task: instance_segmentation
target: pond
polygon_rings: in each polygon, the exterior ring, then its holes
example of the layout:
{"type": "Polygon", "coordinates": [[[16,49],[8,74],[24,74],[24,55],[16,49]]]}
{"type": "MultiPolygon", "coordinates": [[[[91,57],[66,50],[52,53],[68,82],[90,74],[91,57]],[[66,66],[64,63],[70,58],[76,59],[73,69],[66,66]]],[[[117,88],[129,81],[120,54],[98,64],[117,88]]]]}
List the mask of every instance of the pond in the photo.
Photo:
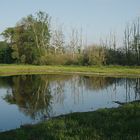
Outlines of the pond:
{"type": "Polygon", "coordinates": [[[91,76],[69,75],[56,75],[50,74],[52,75],[25,75],[4,77],[0,77],[0,131],[4,131],[13,129],[18,128],[22,125],[27,124],[33,124],[49,118],[57,116],[74,112],[82,112],[93,111],[101,108],[105,108],[118,107],[119,105],[113,101],[118,101],[123,103],[138,100],[140,99],[140,78],[115,78],[111,77],[91,76]]]}

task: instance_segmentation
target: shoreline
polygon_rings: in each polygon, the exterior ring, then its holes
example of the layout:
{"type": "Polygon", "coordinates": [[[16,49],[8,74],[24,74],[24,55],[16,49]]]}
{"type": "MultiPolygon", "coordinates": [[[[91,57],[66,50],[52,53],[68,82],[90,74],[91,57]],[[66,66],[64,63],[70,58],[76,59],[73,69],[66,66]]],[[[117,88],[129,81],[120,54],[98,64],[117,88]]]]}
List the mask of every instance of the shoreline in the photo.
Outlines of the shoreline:
{"type": "Polygon", "coordinates": [[[115,77],[140,77],[140,67],[136,67],[120,66],[89,66],[91,67],[83,66],[44,66],[26,65],[0,65],[0,76],[4,76],[21,75],[39,74],[64,74],[69,75],[73,74],[94,76],[98,76],[115,77]]]}
{"type": "Polygon", "coordinates": [[[60,139],[75,139],[77,138],[78,140],[83,139],[95,139],[100,140],[102,139],[107,140],[109,139],[114,140],[121,139],[136,140],[140,138],[140,133],[139,135],[140,127],[140,118],[139,120],[140,114],[140,103],[137,103],[133,102],[135,103],[130,103],[120,106],[116,108],[109,108],[99,109],[96,111],[77,113],[68,114],[66,115],[62,115],[34,125],[26,125],[14,130],[4,132],[0,132],[0,139],[9,140],[14,140],[13,137],[16,140],[20,138],[21,140],[34,139],[32,140],[53,139],[55,140],[60,139]]]}

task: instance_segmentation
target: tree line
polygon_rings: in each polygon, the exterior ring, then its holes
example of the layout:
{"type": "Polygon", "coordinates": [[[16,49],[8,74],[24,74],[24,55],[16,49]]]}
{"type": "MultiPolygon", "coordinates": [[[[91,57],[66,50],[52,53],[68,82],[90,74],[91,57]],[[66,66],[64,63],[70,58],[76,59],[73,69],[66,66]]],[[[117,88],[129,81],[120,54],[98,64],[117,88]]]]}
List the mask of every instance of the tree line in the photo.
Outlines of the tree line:
{"type": "Polygon", "coordinates": [[[51,17],[46,13],[40,11],[33,15],[29,15],[21,19],[14,27],[10,27],[4,30],[1,35],[5,40],[0,42],[0,63],[11,64],[11,63],[20,64],[24,64],[47,65],[140,65],[140,19],[138,18],[130,24],[125,27],[124,31],[123,44],[120,48],[117,44],[116,36],[113,34],[111,34],[110,38],[104,41],[97,45],[85,45],[82,34],[82,30],[79,31],[75,29],[72,29],[68,41],[66,41],[64,33],[62,27],[56,28],[56,29],[51,27],[51,17]]]}

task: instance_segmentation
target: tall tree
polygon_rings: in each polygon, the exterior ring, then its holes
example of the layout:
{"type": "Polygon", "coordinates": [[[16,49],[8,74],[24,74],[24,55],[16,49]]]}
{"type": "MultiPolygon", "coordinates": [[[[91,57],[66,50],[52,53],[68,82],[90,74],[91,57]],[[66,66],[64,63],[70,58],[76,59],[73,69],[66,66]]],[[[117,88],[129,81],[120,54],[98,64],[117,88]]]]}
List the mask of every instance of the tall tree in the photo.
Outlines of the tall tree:
{"type": "Polygon", "coordinates": [[[36,15],[35,16],[31,15],[30,14],[27,18],[23,19],[25,22],[25,23],[29,24],[29,25],[31,28],[33,35],[36,47],[37,47],[40,52],[40,53],[44,53],[44,50],[48,52],[50,44],[50,36],[51,38],[50,31],[50,18],[47,13],[43,12],[39,11],[41,12],[36,13],[36,15]]]}
{"type": "Polygon", "coordinates": [[[61,25],[59,28],[52,31],[51,44],[51,45],[54,50],[54,54],[58,54],[56,53],[63,54],[64,52],[64,45],[65,41],[64,40],[64,36],[63,31],[61,25]]]}
{"type": "Polygon", "coordinates": [[[43,12],[37,12],[35,16],[31,15],[28,16],[24,18],[19,22],[17,24],[15,27],[6,29],[2,34],[4,37],[6,42],[9,43],[13,51],[12,54],[12,58],[15,59],[15,62],[20,63],[36,64],[40,64],[44,63],[45,60],[42,60],[42,57],[45,56],[49,49],[50,33],[50,23],[49,19],[48,14],[47,14],[43,12]]]}

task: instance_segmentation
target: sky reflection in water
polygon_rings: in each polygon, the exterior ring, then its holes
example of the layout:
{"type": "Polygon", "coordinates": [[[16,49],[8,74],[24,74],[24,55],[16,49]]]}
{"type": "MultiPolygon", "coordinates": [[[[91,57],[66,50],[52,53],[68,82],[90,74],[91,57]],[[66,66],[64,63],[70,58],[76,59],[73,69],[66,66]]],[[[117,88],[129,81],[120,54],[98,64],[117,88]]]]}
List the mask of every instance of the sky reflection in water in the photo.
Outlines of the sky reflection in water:
{"type": "Polygon", "coordinates": [[[19,127],[22,124],[35,123],[49,117],[57,116],[63,114],[74,112],[80,112],[91,111],[96,110],[100,108],[104,108],[117,107],[118,105],[112,101],[128,102],[140,99],[140,78],[118,78],[102,77],[90,76],[92,77],[73,75],[74,76],[64,75],[25,75],[23,76],[0,77],[0,131],[12,129],[19,127]]]}

